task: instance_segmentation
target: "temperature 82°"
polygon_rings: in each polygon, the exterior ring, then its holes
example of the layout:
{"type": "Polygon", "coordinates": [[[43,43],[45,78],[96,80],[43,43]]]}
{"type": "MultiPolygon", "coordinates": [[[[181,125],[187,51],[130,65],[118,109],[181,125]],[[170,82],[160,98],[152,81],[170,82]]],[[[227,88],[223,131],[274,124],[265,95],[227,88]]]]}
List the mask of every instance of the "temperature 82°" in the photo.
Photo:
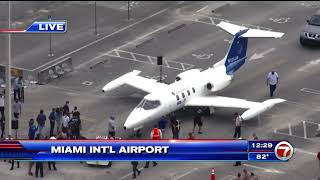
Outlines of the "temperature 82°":
{"type": "Polygon", "coordinates": [[[269,154],[256,154],[256,160],[267,160],[269,156],[269,154]]]}

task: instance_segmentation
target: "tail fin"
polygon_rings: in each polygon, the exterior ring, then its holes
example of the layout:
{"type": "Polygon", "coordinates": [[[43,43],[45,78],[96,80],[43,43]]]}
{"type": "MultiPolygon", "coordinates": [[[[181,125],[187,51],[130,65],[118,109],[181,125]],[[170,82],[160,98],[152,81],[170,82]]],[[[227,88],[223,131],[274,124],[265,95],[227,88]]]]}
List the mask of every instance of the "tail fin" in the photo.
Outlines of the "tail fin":
{"type": "Polygon", "coordinates": [[[247,50],[248,38],[251,37],[269,37],[278,38],[282,37],[284,33],[268,31],[256,29],[250,29],[243,26],[240,26],[233,24],[225,22],[220,22],[217,26],[228,32],[233,35],[234,35],[234,38],[228,52],[223,60],[214,65],[214,66],[218,66],[222,64],[224,64],[226,68],[226,73],[229,75],[233,74],[236,71],[244,64],[247,57],[246,54],[247,50]]]}

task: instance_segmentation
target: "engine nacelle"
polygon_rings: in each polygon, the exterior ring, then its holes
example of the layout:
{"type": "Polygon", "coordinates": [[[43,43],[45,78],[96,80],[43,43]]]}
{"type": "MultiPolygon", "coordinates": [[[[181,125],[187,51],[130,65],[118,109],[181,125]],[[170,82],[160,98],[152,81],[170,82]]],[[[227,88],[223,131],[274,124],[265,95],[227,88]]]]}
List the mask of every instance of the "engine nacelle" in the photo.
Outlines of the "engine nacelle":
{"type": "Polygon", "coordinates": [[[177,75],[176,80],[177,81],[179,81],[183,79],[188,79],[193,78],[199,75],[200,74],[200,70],[198,69],[190,69],[192,70],[185,71],[177,75]]]}
{"type": "Polygon", "coordinates": [[[275,105],[277,104],[286,101],[283,99],[270,99],[261,103],[261,104],[256,107],[251,108],[244,112],[241,116],[243,120],[247,120],[252,118],[270,109],[275,105]]]}
{"type": "Polygon", "coordinates": [[[219,79],[215,81],[210,81],[206,84],[206,88],[210,91],[215,92],[223,89],[228,86],[231,82],[231,78],[223,78],[219,79]]]}

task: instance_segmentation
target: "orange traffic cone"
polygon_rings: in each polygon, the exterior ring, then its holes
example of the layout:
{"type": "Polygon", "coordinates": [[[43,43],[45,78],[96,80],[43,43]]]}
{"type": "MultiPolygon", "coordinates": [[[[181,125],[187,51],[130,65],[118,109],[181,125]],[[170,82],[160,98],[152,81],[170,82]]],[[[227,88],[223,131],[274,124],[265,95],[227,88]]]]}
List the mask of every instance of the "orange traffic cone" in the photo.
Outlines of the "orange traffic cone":
{"type": "Polygon", "coordinates": [[[211,175],[211,180],[215,180],[216,179],[215,176],[215,172],[214,168],[212,168],[211,175]]]}

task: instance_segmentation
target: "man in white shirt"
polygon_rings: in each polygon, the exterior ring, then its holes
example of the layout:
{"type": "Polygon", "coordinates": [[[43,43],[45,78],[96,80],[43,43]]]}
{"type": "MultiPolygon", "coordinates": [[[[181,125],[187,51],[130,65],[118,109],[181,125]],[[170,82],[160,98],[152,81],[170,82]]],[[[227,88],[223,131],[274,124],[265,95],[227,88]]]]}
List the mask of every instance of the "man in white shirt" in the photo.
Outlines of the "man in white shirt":
{"type": "Polygon", "coordinates": [[[65,133],[69,139],[69,129],[68,124],[70,120],[69,116],[68,118],[68,113],[65,112],[63,117],[63,121],[62,128],[63,133],[65,133]]]}
{"type": "Polygon", "coordinates": [[[277,83],[278,85],[279,78],[278,74],[274,71],[272,71],[268,73],[267,80],[267,85],[269,85],[270,89],[270,97],[273,97],[273,94],[276,88],[277,83]]]}

